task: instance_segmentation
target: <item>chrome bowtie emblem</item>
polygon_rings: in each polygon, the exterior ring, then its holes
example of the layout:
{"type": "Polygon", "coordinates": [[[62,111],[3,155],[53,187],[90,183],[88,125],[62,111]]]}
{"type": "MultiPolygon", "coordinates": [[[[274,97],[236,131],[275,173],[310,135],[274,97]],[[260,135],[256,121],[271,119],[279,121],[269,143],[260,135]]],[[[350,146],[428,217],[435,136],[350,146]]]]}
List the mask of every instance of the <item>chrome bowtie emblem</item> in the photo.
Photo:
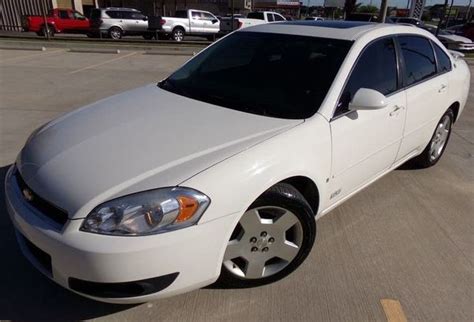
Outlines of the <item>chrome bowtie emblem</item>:
{"type": "Polygon", "coordinates": [[[32,201],[34,197],[32,191],[28,189],[27,190],[26,188],[22,190],[22,193],[26,200],[31,202],[32,201]]]}

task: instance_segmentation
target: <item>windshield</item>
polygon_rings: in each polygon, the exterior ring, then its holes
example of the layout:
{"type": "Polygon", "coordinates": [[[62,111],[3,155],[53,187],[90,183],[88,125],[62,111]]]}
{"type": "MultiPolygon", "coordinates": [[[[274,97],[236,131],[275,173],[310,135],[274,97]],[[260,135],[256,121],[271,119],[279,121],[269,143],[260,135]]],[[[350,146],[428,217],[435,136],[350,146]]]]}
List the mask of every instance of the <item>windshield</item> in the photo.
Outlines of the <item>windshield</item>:
{"type": "Polygon", "coordinates": [[[305,119],[316,113],[325,97],[352,43],[350,41],[291,35],[250,32],[236,32],[215,44],[190,61],[164,81],[159,84],[161,88],[183,96],[228,108],[261,115],[289,119],[305,119]]]}

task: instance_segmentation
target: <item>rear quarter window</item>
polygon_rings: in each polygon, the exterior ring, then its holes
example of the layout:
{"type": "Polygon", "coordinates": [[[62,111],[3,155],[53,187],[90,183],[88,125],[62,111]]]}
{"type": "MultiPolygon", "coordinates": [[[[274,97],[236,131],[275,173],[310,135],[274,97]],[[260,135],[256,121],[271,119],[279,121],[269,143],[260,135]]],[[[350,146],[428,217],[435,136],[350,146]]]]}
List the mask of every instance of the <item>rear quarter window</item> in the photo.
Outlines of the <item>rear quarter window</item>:
{"type": "Polygon", "coordinates": [[[435,50],[436,58],[437,58],[438,70],[439,73],[449,72],[452,68],[451,61],[449,57],[437,44],[433,43],[432,43],[435,50]]]}

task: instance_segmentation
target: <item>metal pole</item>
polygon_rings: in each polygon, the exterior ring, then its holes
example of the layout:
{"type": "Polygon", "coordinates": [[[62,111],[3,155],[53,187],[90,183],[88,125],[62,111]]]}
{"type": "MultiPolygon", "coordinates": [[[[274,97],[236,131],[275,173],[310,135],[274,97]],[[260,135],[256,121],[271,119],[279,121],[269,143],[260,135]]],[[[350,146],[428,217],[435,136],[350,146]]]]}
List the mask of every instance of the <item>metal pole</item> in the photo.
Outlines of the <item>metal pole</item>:
{"type": "Polygon", "coordinates": [[[235,30],[234,29],[234,0],[231,0],[231,31],[235,30]]]}
{"type": "Polygon", "coordinates": [[[43,14],[43,17],[45,29],[45,37],[48,39],[46,40],[50,40],[50,34],[49,27],[47,22],[46,11],[46,7],[45,0],[42,0],[41,2],[43,14]]]}
{"type": "Polygon", "coordinates": [[[448,28],[448,26],[450,19],[451,14],[454,0],[451,0],[451,4],[449,9],[449,13],[447,17],[446,24],[445,28],[448,28]]]}
{"type": "Polygon", "coordinates": [[[465,19],[467,20],[465,21],[469,20],[469,15],[471,12],[471,6],[472,0],[469,0],[469,5],[467,6],[466,17],[465,19]]]}
{"type": "Polygon", "coordinates": [[[469,0],[469,3],[467,9],[465,18],[467,22],[468,18],[469,19],[470,10],[471,8],[472,0],[469,0]]]}
{"type": "Polygon", "coordinates": [[[438,24],[436,31],[436,34],[434,35],[438,36],[438,35],[443,19],[445,19],[447,6],[448,6],[448,0],[445,0],[444,8],[443,11],[443,15],[439,21],[438,24]]]}
{"type": "Polygon", "coordinates": [[[379,22],[384,23],[386,19],[387,10],[388,6],[388,0],[382,0],[380,10],[379,17],[380,15],[379,22]]]}

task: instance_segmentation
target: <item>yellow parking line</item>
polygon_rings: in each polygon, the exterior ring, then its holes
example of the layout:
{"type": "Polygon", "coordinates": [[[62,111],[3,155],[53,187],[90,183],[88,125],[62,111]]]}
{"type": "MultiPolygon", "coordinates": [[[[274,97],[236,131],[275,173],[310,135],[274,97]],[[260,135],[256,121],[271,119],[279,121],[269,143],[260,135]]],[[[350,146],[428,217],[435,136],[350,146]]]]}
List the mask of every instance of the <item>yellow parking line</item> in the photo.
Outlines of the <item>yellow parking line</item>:
{"type": "Polygon", "coordinates": [[[388,299],[381,299],[380,301],[382,306],[388,322],[407,322],[407,320],[400,303],[398,300],[388,299]]]}
{"type": "Polygon", "coordinates": [[[137,52],[133,52],[126,55],[121,56],[113,59],[108,60],[104,62],[92,65],[70,72],[69,74],[73,74],[86,70],[90,69],[107,64],[124,58],[129,57],[133,55],[137,54],[137,52]]]}
{"type": "Polygon", "coordinates": [[[28,58],[32,58],[49,54],[57,53],[63,51],[65,51],[65,49],[57,49],[59,50],[49,51],[45,51],[45,52],[28,55],[16,57],[11,58],[3,60],[0,60],[0,64],[8,62],[13,62],[24,59],[28,58]]]}

